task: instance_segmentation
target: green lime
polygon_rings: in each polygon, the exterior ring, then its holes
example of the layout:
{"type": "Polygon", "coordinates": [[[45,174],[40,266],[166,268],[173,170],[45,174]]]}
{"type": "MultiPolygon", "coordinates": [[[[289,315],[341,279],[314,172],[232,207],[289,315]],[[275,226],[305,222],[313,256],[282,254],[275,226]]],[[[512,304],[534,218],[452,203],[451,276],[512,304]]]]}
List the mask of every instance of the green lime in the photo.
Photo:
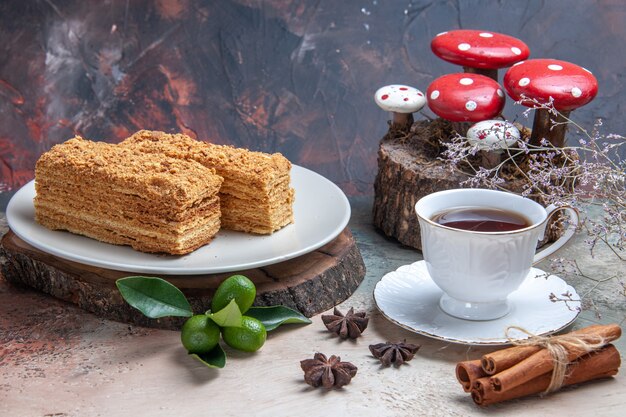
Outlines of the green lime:
{"type": "Polygon", "coordinates": [[[208,316],[201,314],[203,315],[195,315],[189,318],[182,327],[181,334],[181,340],[183,345],[189,353],[193,353],[200,354],[207,353],[213,349],[218,344],[220,335],[220,329],[208,316]]]}
{"type": "Polygon", "coordinates": [[[256,296],[256,289],[254,283],[249,279],[242,275],[233,275],[222,282],[217,289],[213,297],[211,307],[212,312],[216,312],[227,306],[232,299],[234,299],[242,314],[246,312],[252,305],[256,296]]]}
{"type": "Polygon", "coordinates": [[[242,316],[242,327],[228,327],[222,328],[222,335],[225,342],[231,347],[241,351],[252,352],[256,351],[262,347],[265,342],[267,334],[265,327],[260,321],[252,317],[246,316],[242,316]]]}

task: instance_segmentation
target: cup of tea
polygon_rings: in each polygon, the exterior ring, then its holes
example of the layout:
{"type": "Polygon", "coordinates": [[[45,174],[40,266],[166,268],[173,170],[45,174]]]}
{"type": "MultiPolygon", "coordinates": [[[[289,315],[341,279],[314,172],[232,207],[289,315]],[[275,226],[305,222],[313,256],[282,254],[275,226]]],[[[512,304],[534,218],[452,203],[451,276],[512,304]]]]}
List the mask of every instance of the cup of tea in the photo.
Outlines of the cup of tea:
{"type": "Polygon", "coordinates": [[[420,227],[423,256],[429,273],[434,283],[444,291],[439,303],[441,309],[449,315],[470,320],[492,320],[506,315],[510,308],[507,297],[520,286],[529,273],[531,266],[558,250],[572,237],[579,222],[578,211],[568,206],[550,206],[546,208],[531,200],[511,193],[484,189],[454,189],[432,193],[422,198],[416,203],[415,208],[420,227]],[[559,210],[565,210],[569,216],[569,226],[558,240],[542,251],[535,253],[539,239],[543,238],[548,219],[559,210]]]}

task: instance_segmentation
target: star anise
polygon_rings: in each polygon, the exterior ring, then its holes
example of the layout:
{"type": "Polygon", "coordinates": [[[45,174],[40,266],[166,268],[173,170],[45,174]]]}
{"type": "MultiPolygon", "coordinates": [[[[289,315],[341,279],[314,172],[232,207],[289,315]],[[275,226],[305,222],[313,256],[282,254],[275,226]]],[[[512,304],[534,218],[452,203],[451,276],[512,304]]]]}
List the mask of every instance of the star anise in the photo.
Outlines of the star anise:
{"type": "Polygon", "coordinates": [[[335,306],[333,315],[322,315],[321,317],[327,329],[342,338],[345,339],[349,337],[352,339],[358,338],[367,327],[369,319],[364,312],[357,312],[355,313],[352,307],[344,316],[335,306]]]}
{"type": "Polygon", "coordinates": [[[369,348],[373,356],[381,361],[382,365],[389,366],[393,363],[395,366],[399,366],[411,360],[420,347],[419,345],[408,343],[406,341],[395,343],[388,342],[369,345],[369,348]]]}
{"type": "Polygon", "coordinates": [[[304,379],[306,383],[314,387],[322,386],[327,389],[335,387],[338,388],[350,383],[351,379],[357,374],[357,367],[351,363],[347,362],[341,362],[340,357],[333,355],[328,358],[322,353],[316,353],[313,359],[301,360],[301,367],[304,372],[304,379]]]}

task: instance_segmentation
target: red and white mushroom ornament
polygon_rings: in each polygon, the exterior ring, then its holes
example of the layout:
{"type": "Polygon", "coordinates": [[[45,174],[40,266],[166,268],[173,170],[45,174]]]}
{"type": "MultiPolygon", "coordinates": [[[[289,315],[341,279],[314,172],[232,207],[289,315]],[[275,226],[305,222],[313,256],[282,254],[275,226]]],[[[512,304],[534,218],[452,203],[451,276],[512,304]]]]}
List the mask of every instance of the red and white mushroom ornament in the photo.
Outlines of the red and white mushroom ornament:
{"type": "Polygon", "coordinates": [[[511,123],[503,120],[485,120],[475,124],[469,128],[466,135],[469,143],[478,148],[482,159],[481,165],[489,169],[495,167],[501,162],[501,158],[504,151],[519,141],[521,137],[520,131],[511,123]]]}
{"type": "Polygon", "coordinates": [[[493,118],[501,113],[505,103],[503,90],[497,82],[490,78],[479,74],[467,73],[456,73],[442,76],[434,80],[427,89],[427,98],[430,109],[440,117],[453,122],[476,122],[493,118]]]}
{"type": "Polygon", "coordinates": [[[375,103],[382,109],[393,113],[393,120],[392,125],[398,128],[405,128],[410,127],[413,122],[412,113],[419,111],[426,105],[426,99],[424,93],[413,87],[402,85],[387,85],[377,90],[375,94],[375,103]]]}
{"type": "Polygon", "coordinates": [[[453,30],[438,34],[431,42],[431,51],[440,58],[451,63],[463,66],[464,72],[477,73],[487,76],[497,81],[497,73],[498,69],[510,66],[520,61],[527,59],[530,54],[528,46],[522,40],[503,34],[489,31],[473,30],[453,30]]]}
{"type": "Polygon", "coordinates": [[[530,145],[539,145],[544,138],[557,147],[562,147],[565,142],[565,133],[567,126],[567,118],[571,111],[588,103],[596,96],[598,89],[598,84],[596,79],[590,71],[572,63],[553,59],[534,59],[521,62],[510,68],[504,76],[504,85],[509,95],[515,100],[528,107],[536,108],[531,137],[529,141],[530,145]],[[550,110],[541,106],[550,103],[558,111],[559,115],[551,115],[550,110]],[[552,116],[556,124],[551,121],[552,116]]]}

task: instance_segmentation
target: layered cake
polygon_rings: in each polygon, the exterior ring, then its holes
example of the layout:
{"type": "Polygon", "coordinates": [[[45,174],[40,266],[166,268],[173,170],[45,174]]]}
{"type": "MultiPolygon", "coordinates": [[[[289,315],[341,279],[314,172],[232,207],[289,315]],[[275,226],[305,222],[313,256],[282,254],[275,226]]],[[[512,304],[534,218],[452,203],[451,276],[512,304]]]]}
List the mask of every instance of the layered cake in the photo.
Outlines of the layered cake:
{"type": "Polygon", "coordinates": [[[174,254],[186,254],[211,241],[220,228],[220,203],[218,193],[223,180],[214,170],[194,161],[144,153],[132,148],[90,141],[77,137],[56,146],[41,156],[36,165],[35,177],[36,195],[34,202],[36,221],[48,228],[64,230],[83,235],[108,243],[130,246],[138,251],[174,254]]]}
{"type": "Polygon", "coordinates": [[[221,218],[222,227],[227,229],[259,234],[270,234],[293,221],[293,211],[294,191],[290,186],[290,175],[291,163],[279,153],[270,154],[199,141],[182,134],[167,134],[162,132],[141,130],[121,143],[119,147],[140,151],[147,154],[160,154],[186,161],[195,161],[208,168],[214,169],[224,180],[220,190],[221,218]]]}

